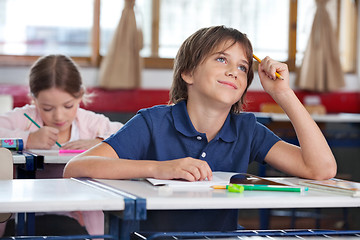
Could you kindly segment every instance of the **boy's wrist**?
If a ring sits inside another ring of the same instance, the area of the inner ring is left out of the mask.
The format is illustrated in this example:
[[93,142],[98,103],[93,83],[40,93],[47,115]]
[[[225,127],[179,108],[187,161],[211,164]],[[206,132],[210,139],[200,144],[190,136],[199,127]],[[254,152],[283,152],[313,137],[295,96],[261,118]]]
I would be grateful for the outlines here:
[[[146,160],[146,165],[145,163],[142,167],[144,171],[144,175],[151,178],[155,178],[156,174],[156,168],[157,168],[156,166],[158,162],[156,161],[147,161]],[[141,161],[144,163],[145,161]]]
[[297,99],[297,97],[292,89],[288,89],[290,90],[280,92],[273,94],[271,94],[271,96],[275,102],[281,106],[283,102],[284,103],[288,103],[293,99]]

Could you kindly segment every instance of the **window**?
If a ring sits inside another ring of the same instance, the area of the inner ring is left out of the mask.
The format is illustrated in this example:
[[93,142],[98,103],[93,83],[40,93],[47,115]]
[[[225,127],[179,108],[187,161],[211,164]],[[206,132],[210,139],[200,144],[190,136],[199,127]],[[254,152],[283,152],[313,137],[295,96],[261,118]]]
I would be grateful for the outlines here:
[[[160,25],[159,56],[173,58],[182,42],[197,29],[214,25],[224,25],[238,29],[242,32],[247,34],[253,45],[255,52],[260,56],[270,55],[279,60],[283,61],[287,61],[288,41],[289,1],[277,0],[268,1],[260,0],[195,0],[179,0],[175,1],[171,0],[163,0],[160,9]],[[269,26],[276,26],[276,28],[269,28]]]
[[[0,53],[6,55],[41,55],[58,52],[74,56],[86,57],[91,55],[91,34],[93,18],[93,5],[91,1],[87,0],[62,0],[58,1],[50,0],[0,0],[1,17],[0,22]],[[81,11],[81,16],[78,15]]]
[[[301,63],[311,29],[313,17],[316,9],[315,0],[271,0],[149,0],[136,0],[135,11],[138,25],[142,28],[144,39],[144,45],[141,54],[145,61],[145,67],[171,67],[173,58],[182,42],[191,34],[200,28],[215,25],[224,25],[236,28],[247,34],[253,45],[254,51],[260,58],[268,55],[277,60],[287,62],[292,70]],[[0,0],[0,64],[10,64],[24,61],[31,62],[39,56],[50,53],[64,53],[85,64],[98,66],[101,56],[105,55],[115,29],[120,19],[124,4],[122,0]],[[354,52],[350,50],[356,48],[356,41],[350,41],[356,29],[356,4],[350,0],[343,1],[335,0],[329,0],[328,8],[341,44],[342,60],[344,64],[349,65],[353,64]],[[354,66],[343,67],[348,71],[355,71],[355,63]],[[354,18],[348,18],[350,12]]]
[[[124,0],[101,0],[100,11],[100,53],[102,56],[106,54],[107,49],[112,39],[113,34],[118,23],[120,19],[124,5]],[[151,36],[152,18],[151,20],[152,0],[136,0],[136,4],[134,9],[136,17],[137,25],[142,29],[144,37],[144,47],[141,53],[142,57],[149,57],[151,54]]]
[[[306,49],[314,18],[316,11],[316,4],[315,0],[299,0],[297,10],[297,27],[296,32],[297,36],[296,41],[296,66],[300,66],[303,58],[304,53]],[[338,30],[338,11],[339,7],[338,5],[338,1],[334,0],[330,0],[326,6],[334,29],[335,35]]]

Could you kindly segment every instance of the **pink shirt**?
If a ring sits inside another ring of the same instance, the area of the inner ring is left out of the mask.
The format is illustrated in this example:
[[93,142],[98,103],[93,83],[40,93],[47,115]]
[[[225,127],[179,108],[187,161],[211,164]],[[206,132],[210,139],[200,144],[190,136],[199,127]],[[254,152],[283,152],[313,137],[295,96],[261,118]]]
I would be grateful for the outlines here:
[[[20,108],[15,108],[13,111],[0,115],[0,138],[22,138],[24,142],[24,146],[26,146],[27,140],[30,132],[38,130],[38,127],[36,126],[29,120],[23,114],[26,113],[36,122],[42,127],[44,124],[41,118],[39,113],[34,105],[26,105]],[[118,131],[123,125],[122,123],[118,122],[112,122],[105,116],[101,114],[94,113],[94,112],[79,108],[75,120],[74,120],[78,129],[79,133],[79,139],[95,139],[96,137],[100,137],[104,139],[108,137],[112,134]]]
[[[38,127],[25,117],[23,113],[26,113],[37,123],[42,127],[44,124],[39,113],[34,105],[26,105],[20,108],[17,108],[0,116],[0,138],[22,138],[25,146],[30,132],[38,130]],[[94,139],[97,137],[106,138],[120,129],[124,125],[119,122],[111,122],[108,118],[101,114],[97,114],[93,112],[79,108],[77,112],[77,116],[74,120],[77,130],[78,139]],[[88,211],[86,212],[71,212],[65,214],[78,220],[80,224],[85,226],[89,234],[98,235],[104,234],[104,215],[102,211]],[[47,166],[47,171],[45,171],[41,174],[37,175],[37,178],[62,177],[63,165],[55,165],[53,166]],[[7,224],[0,224],[0,238],[6,225]],[[75,138],[72,134],[71,139],[74,140],[78,140]],[[56,144],[52,148],[58,148]]]

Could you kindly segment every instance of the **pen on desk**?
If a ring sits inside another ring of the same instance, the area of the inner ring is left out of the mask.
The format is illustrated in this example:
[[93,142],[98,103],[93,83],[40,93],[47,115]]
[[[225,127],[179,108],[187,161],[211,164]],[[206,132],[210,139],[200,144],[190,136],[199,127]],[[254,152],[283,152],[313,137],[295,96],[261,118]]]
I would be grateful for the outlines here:
[[[26,117],[35,125],[39,128],[41,128],[40,125],[37,124],[28,114],[24,113],[25,117]],[[56,144],[60,147],[62,146],[56,141]]]
[[[284,80],[284,78],[277,72],[275,72],[275,75],[280,79]],[[254,53],[253,55],[254,60],[255,59],[260,63],[261,63],[261,59],[259,59]]]
[[[240,185],[243,186],[245,191],[274,191],[293,192],[299,192],[308,191],[308,189],[307,187],[285,186],[280,186],[262,185]],[[211,187],[214,189],[227,189],[229,190],[232,185],[239,185],[237,184],[231,184],[229,185],[215,185]]]

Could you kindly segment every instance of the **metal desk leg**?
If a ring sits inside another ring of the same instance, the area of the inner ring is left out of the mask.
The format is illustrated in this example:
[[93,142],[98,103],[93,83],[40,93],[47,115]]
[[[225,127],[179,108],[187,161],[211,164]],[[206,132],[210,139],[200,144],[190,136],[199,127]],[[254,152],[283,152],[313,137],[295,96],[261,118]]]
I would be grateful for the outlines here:
[[35,234],[35,213],[17,213],[15,216],[15,235],[18,236],[34,236]]
[[15,216],[15,235],[20,236],[25,235],[25,213],[17,213]]
[[105,215],[105,234],[110,235],[115,239],[126,240],[130,240],[130,234],[136,231],[139,231],[140,222],[135,220],[136,219],[124,219],[124,215],[122,213],[116,212],[106,212]]
[[35,213],[26,213],[26,219],[27,231],[27,235],[30,236],[34,236],[35,234]]
[[262,209],[258,210],[260,211],[260,228],[261,230],[265,230],[269,229],[270,215],[270,211],[272,210],[268,209]]
[[136,218],[136,209],[135,204],[136,204],[134,199],[126,198],[125,201],[125,207],[124,211],[120,212],[105,212],[105,233],[111,235],[116,239],[125,240],[130,240],[130,234],[135,231],[138,231],[140,223]]

